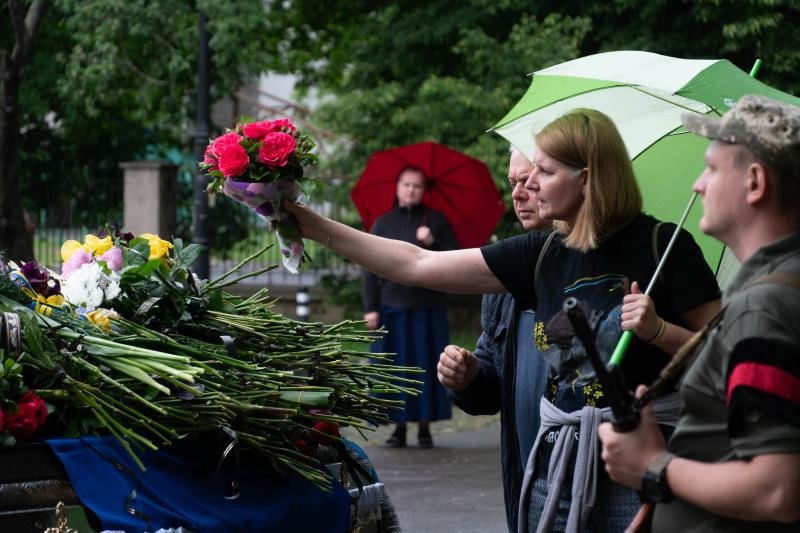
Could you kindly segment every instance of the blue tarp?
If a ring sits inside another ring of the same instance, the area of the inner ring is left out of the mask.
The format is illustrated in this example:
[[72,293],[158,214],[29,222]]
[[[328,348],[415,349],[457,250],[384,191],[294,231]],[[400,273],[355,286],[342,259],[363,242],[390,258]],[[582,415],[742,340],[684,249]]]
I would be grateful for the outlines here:
[[[349,494],[338,482],[331,480],[332,491],[324,492],[294,472],[282,477],[278,476],[271,469],[242,463],[233,475],[228,467],[221,476],[209,469],[208,461],[200,461],[190,453],[163,450],[138,453],[147,469],[143,472],[114,437],[85,437],[76,439],[52,439],[47,442],[65,466],[72,485],[80,500],[99,517],[103,529],[134,533],[169,528],[183,527],[198,533],[273,532],[335,533],[346,532],[349,522]],[[227,500],[229,483],[234,478],[239,484],[239,497]]]

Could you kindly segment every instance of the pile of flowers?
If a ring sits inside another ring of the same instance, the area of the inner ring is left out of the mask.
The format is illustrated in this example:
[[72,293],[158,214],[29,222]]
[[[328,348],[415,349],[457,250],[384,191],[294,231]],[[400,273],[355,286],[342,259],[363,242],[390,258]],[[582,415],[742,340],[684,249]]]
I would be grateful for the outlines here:
[[205,150],[204,159],[198,164],[213,179],[208,187],[209,192],[222,193],[254,210],[268,221],[276,229],[285,267],[295,274],[304,257],[304,247],[297,222],[291,214],[282,209],[281,202],[285,199],[295,202],[307,202],[306,194],[315,182],[305,174],[305,168],[317,164],[317,157],[312,152],[315,147],[314,141],[287,119],[254,121],[244,116],[233,129],[212,140]]
[[36,438],[115,435],[136,460],[137,450],[162,448],[182,436],[224,432],[235,437],[238,446],[263,456],[279,470],[292,469],[323,487],[329,482],[318,465],[318,448],[339,440],[342,426],[368,431],[387,418],[387,408],[399,407],[399,402],[385,398],[384,393],[414,392],[418,382],[403,375],[413,369],[394,366],[387,358],[365,361],[366,352],[344,346],[365,346],[374,338],[361,322],[344,321],[333,325],[296,321],[271,311],[274,303],[265,288],[248,298],[231,295],[223,289],[261,271],[238,276],[237,271],[256,254],[215,280],[201,280],[189,269],[199,252],[198,245],[169,242],[150,234],[134,236],[110,226],[103,235],[87,235],[84,242],[68,241],[62,247],[63,268],[59,275],[33,263],[0,262],[0,349],[0,438],[6,446]]

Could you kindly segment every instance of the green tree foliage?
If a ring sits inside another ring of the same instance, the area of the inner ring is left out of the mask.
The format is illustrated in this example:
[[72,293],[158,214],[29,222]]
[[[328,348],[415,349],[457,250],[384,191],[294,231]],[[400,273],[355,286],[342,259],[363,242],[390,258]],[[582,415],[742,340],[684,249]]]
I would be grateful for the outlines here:
[[[215,99],[231,95],[248,77],[268,69],[275,56],[265,46],[265,17],[261,1],[220,2],[172,0],[150,1],[104,0],[44,0],[32,3],[19,0],[6,0],[2,6],[22,18],[29,6],[46,5],[46,16],[28,37],[34,44],[19,78],[19,103],[13,106],[20,119],[14,124],[0,116],[0,125],[8,128],[19,146],[9,158],[16,166],[1,166],[0,185],[12,205],[22,206],[33,215],[45,209],[50,220],[93,225],[119,218],[122,192],[120,162],[149,157],[168,158],[184,165],[182,175],[191,180],[195,162],[185,156],[190,152],[192,121],[194,116],[199,9],[208,12],[212,50],[212,94]],[[10,54],[14,46],[11,20],[4,16],[0,18],[0,58]],[[29,236],[20,230],[21,218],[9,234]],[[8,64],[2,62],[0,78],[6,79]],[[13,257],[30,257],[30,252],[12,252]],[[3,238],[0,247],[11,248],[14,243]],[[18,181],[22,194],[9,188]],[[190,218],[182,219],[184,229],[190,227]],[[191,202],[191,185],[185,198]]]
[[[268,3],[273,16],[269,26],[280,39],[282,68],[299,74],[305,86],[322,90],[323,98],[314,119],[326,128],[348,135],[352,142],[324,162],[335,176],[347,176],[340,194],[344,199],[373,151],[427,139],[439,141],[487,161],[500,185],[505,175],[505,147],[499,137],[484,133],[511,108],[527,87],[526,73],[578,56],[616,49],[640,49],[679,57],[727,58],[747,72],[757,57],[765,60],[759,79],[794,94],[800,87],[797,77],[800,29],[791,22],[799,19],[800,3],[795,0],[671,0],[590,2],[583,0],[550,0],[534,3],[511,0],[496,2],[477,0],[456,3],[436,0],[423,3],[404,1],[381,4],[355,1],[322,6],[310,0]],[[510,210],[499,235],[516,230]]]
[[757,58],[764,61],[759,78],[766,83],[793,94],[800,94],[800,80],[796,75],[800,62],[800,28],[795,21],[800,20],[800,3],[796,0],[652,0],[645,2],[634,0],[614,0],[609,2],[568,1],[564,3],[548,2],[538,4],[538,12],[556,9],[564,13],[583,14],[591,17],[593,28],[582,45],[582,54],[621,49],[639,49],[678,57],[711,59],[716,58],[728,59],[745,71],[749,71]]
[[[506,143],[487,130],[503,116],[529,85],[529,72],[582,55],[613,49],[641,49],[682,57],[726,57],[746,71],[759,56],[765,61],[759,78],[783,90],[798,93],[800,52],[798,0],[670,0],[589,2],[584,0],[468,0],[392,1],[240,0],[232,3],[194,0],[0,0],[0,79],[13,81],[3,93],[2,130],[10,125],[16,138],[0,143],[0,186],[5,223],[13,235],[21,235],[19,207],[89,213],[121,196],[119,161],[175,154],[187,182],[193,174],[190,147],[195,101],[198,11],[208,12],[212,54],[212,99],[233,95],[247,78],[266,70],[298,75],[300,93],[314,98],[316,110],[308,116],[311,128],[345,137],[325,153],[320,174],[333,178],[321,196],[344,200],[372,151],[428,139],[442,142],[486,161],[505,193]],[[45,16],[26,33],[17,31],[36,7]],[[44,190],[70,199],[65,206],[47,205]],[[500,235],[517,230],[510,210]],[[9,247],[8,231],[0,240],[0,247]],[[10,63],[15,50],[26,51]],[[239,235],[231,228],[227,241]]]
[[[292,25],[281,44],[286,50],[286,69],[309,50],[337,50],[301,73],[303,83],[323,90],[322,101],[313,118],[319,125],[347,136],[352,141],[323,162],[323,170],[338,176],[346,176],[337,192],[345,200],[372,152],[395,146],[428,140],[438,141],[487,162],[510,207],[510,193],[506,184],[508,145],[499,137],[487,132],[527,89],[531,71],[578,56],[580,43],[591,27],[585,17],[565,17],[555,14],[539,20],[519,7],[526,3],[473,1],[469,2],[396,2],[381,7],[352,1],[332,15],[309,0],[270,6],[281,11],[283,19],[271,17],[272,26]],[[502,234],[516,230],[512,211]]]

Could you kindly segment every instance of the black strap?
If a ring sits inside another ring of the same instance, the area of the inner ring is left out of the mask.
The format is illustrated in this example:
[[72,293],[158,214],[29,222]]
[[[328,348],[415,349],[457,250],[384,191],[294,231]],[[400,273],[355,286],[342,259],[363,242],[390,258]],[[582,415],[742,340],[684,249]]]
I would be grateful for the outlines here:
[[660,251],[658,245],[658,233],[660,228],[664,225],[664,221],[660,221],[653,227],[652,238],[652,248],[654,260],[656,265],[658,265],[660,258]]
[[544,256],[551,242],[556,234],[556,230],[551,230],[539,254],[535,265],[534,276],[534,286],[536,294],[537,300],[539,293],[539,284],[540,268],[543,261]]

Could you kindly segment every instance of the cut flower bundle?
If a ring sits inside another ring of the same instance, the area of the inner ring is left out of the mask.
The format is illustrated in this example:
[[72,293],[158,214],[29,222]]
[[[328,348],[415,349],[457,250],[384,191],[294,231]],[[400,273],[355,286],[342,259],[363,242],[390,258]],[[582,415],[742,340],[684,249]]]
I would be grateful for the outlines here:
[[344,321],[333,325],[295,321],[274,312],[266,288],[247,298],[226,293],[224,288],[240,280],[236,272],[256,254],[216,280],[201,280],[188,269],[200,249],[195,245],[184,246],[178,238],[173,244],[149,233],[135,237],[110,228],[106,236],[88,235],[83,243],[71,241],[62,246],[63,270],[61,276],[30,263],[20,266],[4,260],[0,266],[0,303],[3,350],[0,383],[0,436],[6,446],[32,438],[112,434],[136,457],[138,451],[167,447],[177,439],[214,433],[227,436],[236,451],[250,450],[275,466],[278,471],[294,470],[324,488],[329,479],[318,466],[320,448],[339,440],[341,427],[369,430],[387,418],[386,409],[399,406],[399,402],[385,398],[383,393],[414,392],[418,382],[404,376],[415,369],[393,366],[387,358],[344,347],[368,343],[375,338],[361,322]]

